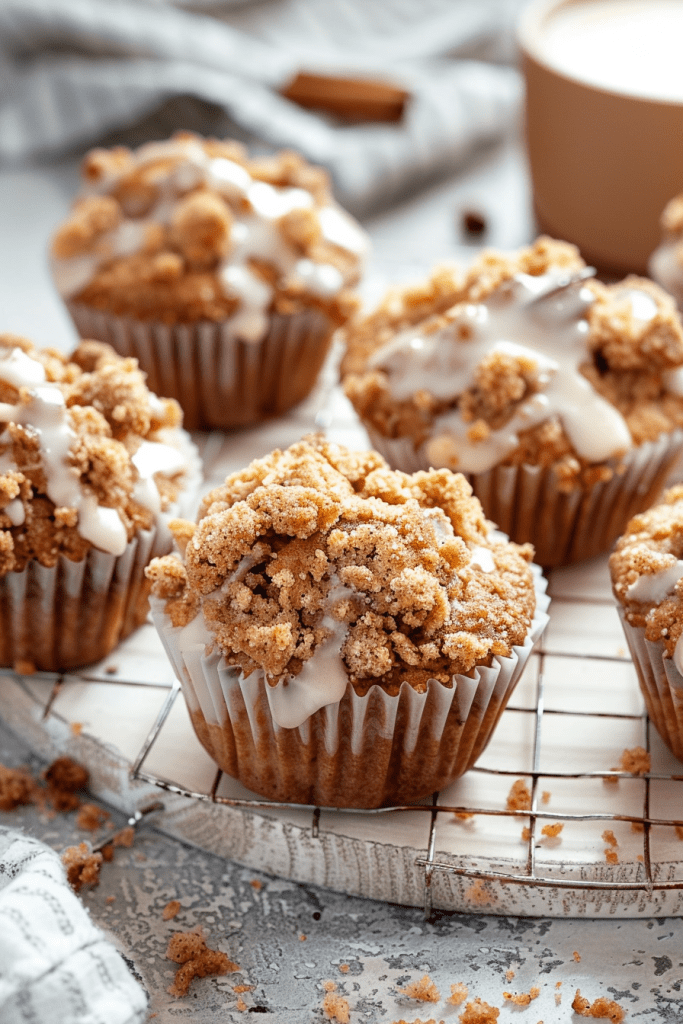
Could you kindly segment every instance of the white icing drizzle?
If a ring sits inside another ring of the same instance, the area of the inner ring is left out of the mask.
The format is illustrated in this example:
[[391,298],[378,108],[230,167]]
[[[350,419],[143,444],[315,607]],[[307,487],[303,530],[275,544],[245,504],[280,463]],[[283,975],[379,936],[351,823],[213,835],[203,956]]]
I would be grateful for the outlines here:
[[470,566],[477,568],[486,573],[495,571],[496,567],[491,550],[488,547],[478,546],[471,550],[471,555]]
[[640,575],[636,581],[627,588],[625,597],[629,600],[658,605],[669,595],[673,593],[676,585],[683,576],[683,561],[677,560],[673,565],[659,572]]
[[[69,462],[69,453],[76,436],[69,424],[67,407],[59,384],[45,381],[45,371],[42,363],[30,357],[19,348],[13,348],[0,357],[0,378],[15,386],[29,389],[29,400],[16,405],[0,403],[0,422],[13,422],[32,430],[38,436],[42,466],[46,479],[46,493],[56,506],[76,509],[78,513],[78,532],[100,550],[118,557],[125,551],[128,541],[126,528],[116,509],[99,505],[95,496],[83,490],[78,472]],[[139,473],[133,497],[158,516],[161,512],[161,499],[153,474],[160,472],[171,476],[188,467],[181,451],[171,445],[158,442],[143,441],[131,460]],[[16,499],[5,510],[15,526],[23,524],[24,512],[22,503]],[[0,457],[0,473],[17,468],[9,451]],[[0,443],[8,444],[11,440],[7,431],[0,433]],[[164,410],[160,402],[156,411]]]
[[[431,466],[456,468],[464,472],[481,473],[491,469],[518,445],[520,432],[533,427],[552,417],[558,417],[577,453],[590,462],[600,462],[626,451],[633,445],[628,426],[618,410],[597,393],[578,368],[589,358],[585,341],[589,328],[583,315],[594,299],[589,289],[577,287],[560,292],[557,297],[532,305],[534,299],[552,290],[567,274],[559,269],[540,276],[516,275],[509,290],[501,288],[483,303],[466,305],[453,322],[429,335],[420,334],[418,329],[407,329],[375,353],[370,365],[387,373],[390,392],[400,402],[423,388],[439,399],[452,401],[475,384],[475,369],[485,356],[497,351],[531,360],[539,390],[520,404],[509,422],[480,441],[467,437],[472,424],[466,423],[457,407],[436,418],[431,435],[422,446]],[[646,309],[648,296],[638,291],[632,300],[640,310]]]
[[8,517],[14,526],[19,526],[23,524],[25,520],[25,513],[23,504],[20,498],[15,498],[6,505],[2,510]]
[[[234,204],[229,250],[216,273],[226,293],[240,300],[240,307],[229,321],[232,334],[248,342],[260,341],[269,326],[267,313],[273,298],[273,288],[249,268],[248,260],[259,257],[275,265],[285,282],[297,282],[310,294],[324,298],[334,297],[344,286],[344,277],[336,267],[301,258],[280,229],[279,218],[296,209],[315,209],[315,199],[309,191],[295,187],[278,187],[252,178],[246,167],[223,157],[209,157],[199,143],[191,139],[147,144],[134,155],[138,166],[160,159],[180,158],[180,162],[164,185],[157,205],[142,218],[125,218],[118,227],[98,240],[98,253],[52,261],[55,284],[63,297],[70,298],[85,287],[105,259],[132,254],[142,248],[147,228],[153,222],[169,224],[183,193],[203,183]],[[369,248],[368,236],[352,218],[336,205],[330,204],[318,210],[322,238],[334,245],[361,258]],[[94,186],[92,191],[102,194],[111,190],[120,176],[114,173]],[[241,204],[249,206],[247,214],[240,208]]]

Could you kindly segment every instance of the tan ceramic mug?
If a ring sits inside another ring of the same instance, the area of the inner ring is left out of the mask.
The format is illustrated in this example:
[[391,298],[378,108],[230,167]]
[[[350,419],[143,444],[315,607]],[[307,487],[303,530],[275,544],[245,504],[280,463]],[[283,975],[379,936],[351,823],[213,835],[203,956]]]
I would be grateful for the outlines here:
[[543,232],[577,243],[586,261],[605,271],[646,273],[648,259],[660,238],[659,217],[668,200],[683,190],[683,0],[532,0],[521,16],[519,34],[526,85],[526,132],[536,216]]

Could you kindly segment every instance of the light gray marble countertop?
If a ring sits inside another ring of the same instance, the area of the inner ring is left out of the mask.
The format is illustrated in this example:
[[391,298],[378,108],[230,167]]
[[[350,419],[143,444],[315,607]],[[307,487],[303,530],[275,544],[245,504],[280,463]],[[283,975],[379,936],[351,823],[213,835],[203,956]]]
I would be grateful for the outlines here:
[[[678,919],[623,921],[520,919],[478,915],[439,914],[427,924],[419,910],[371,902],[273,878],[206,854],[156,832],[145,824],[132,850],[118,850],[115,862],[104,866],[100,887],[83,895],[92,915],[134,965],[150,995],[150,1009],[159,1024],[187,1018],[202,1024],[244,1021],[246,1013],[261,1013],[280,1024],[322,1021],[323,980],[334,980],[351,1005],[351,1023],[385,1024],[417,1018],[456,1021],[461,1009],[445,1004],[452,983],[465,982],[471,994],[501,1008],[501,1022],[523,1012],[529,1024],[578,1021],[570,1006],[576,988],[591,1000],[601,996],[617,999],[628,1013],[627,1020],[683,1022],[683,921]],[[366,223],[375,244],[367,291],[373,297],[390,281],[419,276],[444,259],[470,260],[481,243],[508,248],[527,243],[534,235],[527,175],[520,145],[512,128],[509,140],[480,154],[463,174],[437,185]],[[76,159],[0,172],[0,329],[27,335],[37,343],[67,349],[75,342],[73,329],[49,279],[45,254],[50,232],[67,209],[77,181]],[[203,924],[210,945],[223,950],[241,966],[241,973],[194,982],[188,998],[176,1002],[166,992],[175,968],[163,955],[171,932]],[[1,823],[23,828],[58,849],[84,837],[75,830],[73,813],[47,820],[34,807],[0,815]],[[443,996],[438,1004],[416,1003],[397,991],[428,973]],[[31,763],[31,753],[0,724],[0,762],[13,765]],[[489,229],[483,239],[469,240],[460,233],[460,216],[466,208],[482,210]],[[541,995],[524,1011],[503,1003],[502,991],[523,992],[539,984]],[[178,898],[183,908],[174,921],[164,922],[160,913],[169,900]],[[255,986],[242,996],[248,1008],[239,1012],[234,985]],[[507,969],[516,971],[513,980],[504,978]]]

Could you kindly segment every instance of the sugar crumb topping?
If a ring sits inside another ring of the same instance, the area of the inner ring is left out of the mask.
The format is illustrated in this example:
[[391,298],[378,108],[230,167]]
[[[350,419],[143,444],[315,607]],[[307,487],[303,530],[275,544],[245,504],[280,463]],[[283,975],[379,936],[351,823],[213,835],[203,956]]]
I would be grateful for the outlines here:
[[528,547],[512,545],[491,532],[465,478],[445,470],[408,475],[391,471],[377,453],[352,453],[319,437],[310,437],[284,451],[276,451],[230,477],[204,499],[196,529],[183,522],[170,524],[184,549],[184,561],[171,556],[153,561],[147,572],[156,595],[166,600],[166,611],[175,626],[187,625],[202,610],[208,629],[230,664],[240,666],[245,675],[262,668],[271,684],[299,674],[321,646],[337,642],[346,675],[361,696],[374,683],[395,695],[404,680],[421,692],[432,678],[448,686],[453,675],[490,662],[494,655],[508,656],[514,644],[523,644],[536,608]]

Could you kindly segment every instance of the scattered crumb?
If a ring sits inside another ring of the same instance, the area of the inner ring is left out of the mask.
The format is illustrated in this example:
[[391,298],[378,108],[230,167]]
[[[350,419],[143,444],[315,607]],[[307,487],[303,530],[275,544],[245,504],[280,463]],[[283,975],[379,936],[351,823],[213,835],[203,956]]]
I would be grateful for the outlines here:
[[79,722],[73,722],[70,727],[71,731],[74,736],[78,736],[81,734],[83,727],[83,723]]
[[518,1006],[528,1006],[532,1000],[536,999],[540,993],[540,988],[537,986],[533,986],[528,993],[523,993],[515,994],[507,992],[503,992],[503,998],[507,1001]]
[[258,891],[262,889],[263,884],[260,880],[256,879],[252,879],[249,884],[254,890]]
[[545,805],[549,804],[551,796],[551,791],[542,791],[541,803]]
[[62,756],[54,761],[45,772],[44,776],[48,789],[48,798],[50,802],[57,811],[67,811],[76,809],[80,804],[80,799],[76,794],[87,787],[89,777],[88,770],[67,756]]
[[632,821],[631,824],[631,831],[635,833],[644,833],[644,824],[641,822]]
[[[562,987],[562,981],[557,981],[555,984],[555,988],[558,989]],[[577,956],[578,956],[578,954],[574,954]],[[579,959],[580,961],[580,956]]]
[[562,1000],[562,996],[561,992],[557,991],[554,993],[555,1003],[558,1007],[561,1004]]
[[110,664],[106,666],[105,671],[108,674],[112,675],[118,673],[118,665],[114,664]]
[[575,962],[577,962],[577,963],[581,961],[581,957],[580,955],[577,951],[573,951],[572,955]]
[[233,986],[233,991],[237,994],[248,992],[254,990],[255,986],[253,985],[240,984],[240,985]]
[[91,831],[95,831],[101,827],[110,817],[109,813],[105,810],[93,804],[85,803],[79,809],[76,819],[76,825],[79,829]]
[[476,878],[464,893],[465,898],[477,905],[488,905],[494,903],[496,899],[495,894],[490,891],[484,879]]
[[644,862],[644,858],[642,854],[638,854],[636,859],[640,862]]
[[341,964],[339,967],[340,972],[344,973],[348,973],[350,969],[349,965],[345,963]]
[[343,996],[337,994],[329,993],[323,999],[322,1007],[325,1015],[329,1020],[335,1020],[342,1024],[346,1024],[350,1021],[348,1000]]
[[63,852],[61,859],[66,871],[68,882],[77,893],[85,885],[98,886],[100,878],[100,870],[103,858],[101,853],[94,853],[87,843],[83,842],[76,846],[67,847]]
[[618,864],[619,862],[618,854],[612,849],[607,848],[605,851],[605,858],[607,863],[613,865]]
[[172,900],[167,903],[162,912],[162,918],[165,922],[176,917],[182,907],[178,900]]
[[463,811],[454,811],[453,814],[453,818],[457,821],[467,821],[472,819],[476,816],[472,813]]
[[108,904],[112,904],[116,900],[116,896],[115,895],[111,895],[107,897],[106,898],[105,902]]
[[21,805],[29,804],[34,799],[35,783],[28,773],[20,769],[12,769],[0,764],[0,811],[10,811]]
[[417,1017],[414,1021],[408,1022],[403,1019],[397,1020],[390,1023],[393,1024],[445,1024],[443,1019],[437,1022],[434,1017],[427,1020],[423,1020]]
[[525,826],[522,831],[521,836],[522,840],[526,842],[530,841],[531,835],[531,830],[529,826]]
[[240,970],[239,966],[230,960],[225,953],[209,949],[201,931],[177,932],[170,939],[166,953],[167,958],[182,965],[176,973],[174,983],[167,991],[176,998],[186,996],[191,982],[195,977],[205,977],[211,975],[223,975]]
[[461,1005],[467,998],[469,993],[468,986],[463,983],[456,983],[450,985],[451,995],[446,999],[446,1003],[452,1005]]
[[541,829],[542,835],[552,838],[558,837],[564,828],[564,823],[554,823],[552,824],[547,824]]
[[112,837],[113,846],[129,848],[133,845],[135,834],[133,827],[128,826],[118,832]]
[[650,755],[643,747],[635,747],[623,751],[620,761],[620,770],[638,775],[648,773],[651,767],[651,760]]
[[463,1013],[459,1015],[460,1024],[496,1024],[500,1014],[500,1009],[491,1006],[477,997],[475,1000],[467,1004]]
[[615,1001],[600,997],[590,1004],[588,999],[581,996],[579,988],[577,989],[574,999],[571,1005],[574,1012],[583,1017],[603,1018],[608,1019],[614,1024],[618,1024],[624,1019],[625,1013],[624,1009]]
[[307,941],[307,936],[304,934],[300,934],[299,937],[299,941],[302,942]]
[[506,970],[505,975],[506,979],[508,982],[512,980],[515,976],[515,972],[514,970],[510,968],[510,969]]
[[236,1005],[236,1009],[241,1012],[245,1011],[247,1009],[247,1005],[240,995],[237,1001]]
[[462,229],[466,234],[479,236],[485,233],[487,228],[486,220],[484,216],[479,210],[463,210],[461,218]]
[[618,846],[618,842],[612,830],[605,830],[602,834],[602,838],[604,842],[613,847]]
[[103,860],[108,863],[114,861],[114,848],[113,843],[108,843],[106,846],[102,847],[101,852]]
[[402,994],[417,1001],[437,1003],[440,999],[440,993],[435,984],[426,973],[420,980],[410,984],[403,989],[397,990]]
[[507,810],[529,810],[531,807],[531,792],[527,782],[523,779],[518,779],[513,784],[507,797],[506,806]]
[[337,987],[336,983],[331,980],[326,980],[322,982],[322,987],[325,992],[332,992],[336,991]]

